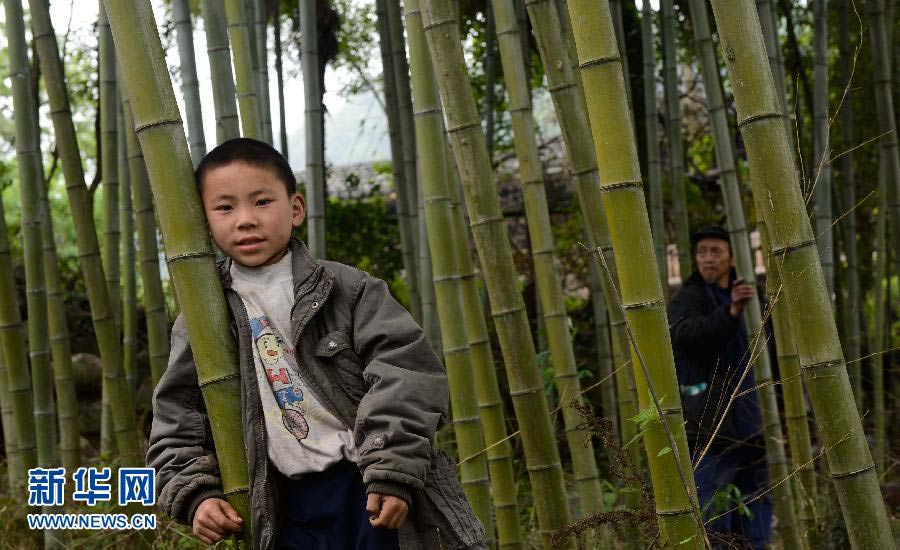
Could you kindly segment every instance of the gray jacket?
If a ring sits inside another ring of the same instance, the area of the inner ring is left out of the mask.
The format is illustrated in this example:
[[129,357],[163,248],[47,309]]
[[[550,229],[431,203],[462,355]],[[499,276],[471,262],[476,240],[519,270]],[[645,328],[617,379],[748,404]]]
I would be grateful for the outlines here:
[[[445,370],[431,349],[421,328],[390,294],[385,282],[344,264],[313,259],[301,242],[291,239],[295,299],[291,311],[291,333],[300,374],[326,408],[353,430],[366,491],[399,496],[410,504],[410,514],[398,533],[402,549],[435,548],[483,548],[484,529],[469,507],[456,476],[455,464],[443,453],[433,448],[433,435],[446,421],[449,394]],[[210,497],[224,498],[209,420],[197,376],[183,318],[179,317],[173,326],[169,364],[153,395],[153,420],[146,463],[157,470],[158,503],[172,519],[191,526],[198,504]],[[218,265],[233,321],[232,331],[239,344],[243,430],[249,469],[253,549],[273,549],[277,527],[278,473],[268,458],[264,420],[254,363],[249,320],[241,298],[231,287],[229,258]]]

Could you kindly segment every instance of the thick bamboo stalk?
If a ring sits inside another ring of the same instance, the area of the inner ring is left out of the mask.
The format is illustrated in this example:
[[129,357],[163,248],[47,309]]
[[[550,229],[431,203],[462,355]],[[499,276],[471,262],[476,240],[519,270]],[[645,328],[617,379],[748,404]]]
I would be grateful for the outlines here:
[[220,143],[240,136],[240,121],[236,102],[227,27],[223,3],[217,0],[202,0],[201,5],[207,44],[207,56],[209,60],[213,92],[213,99],[216,122],[216,142]]
[[[452,210],[453,240],[456,256],[459,263],[464,305],[466,311],[465,320],[474,372],[479,410],[484,433],[491,484],[491,493],[498,536],[499,549],[520,549],[523,543],[518,512],[517,483],[513,468],[513,451],[508,435],[503,402],[499,388],[493,353],[478,287],[478,280],[472,260],[468,233],[465,227],[465,207],[460,198],[460,184],[452,155],[449,149],[449,142],[445,139],[450,201]],[[416,25],[421,26],[421,13],[410,9],[419,5],[411,0],[406,5],[408,26],[417,17]]]
[[[143,1],[110,0],[106,5],[113,34],[116,38],[124,85],[129,98],[136,130],[149,172],[164,237],[169,267],[181,304],[195,358],[199,384],[209,411],[224,493],[244,520],[243,536],[248,545],[251,531],[249,506],[247,462],[238,404],[241,390],[236,345],[231,334],[228,309],[221,286],[199,196],[195,187],[183,183],[192,180],[193,172],[188,148],[150,4]],[[158,79],[147,81],[145,74],[159,75]]]
[[[262,124],[260,118],[259,95],[257,89],[257,75],[254,71],[252,49],[254,45],[250,38],[248,18],[253,12],[247,13],[243,0],[224,0],[225,8],[225,17],[230,40],[235,80],[235,86],[240,115],[242,136],[258,139],[262,139]],[[309,2],[301,2],[302,6]]]
[[659,112],[656,94],[657,83],[656,70],[656,51],[653,30],[653,10],[649,2],[644,2],[642,8],[642,18],[641,23],[643,58],[643,76],[647,169],[647,184],[652,234],[658,269],[663,283],[663,291],[668,295],[668,270],[665,222],[663,207],[663,199],[659,137]]
[[489,160],[485,140],[466,69],[454,7],[450,3],[426,0],[422,4],[423,22],[430,52],[437,75],[453,152],[463,185],[476,247],[483,266],[492,266],[483,272],[507,372],[510,390],[525,452],[526,464],[532,484],[538,524],[545,541],[550,534],[568,524],[570,518],[566,500],[561,466],[553,430],[522,297],[519,291],[511,251]]
[[706,538],[699,512],[685,433],[663,294],[654,254],[649,220],[645,204],[634,135],[608,2],[593,3],[586,0],[570,0],[569,7],[578,54],[603,194],[603,203],[617,260],[622,305],[634,336],[632,359],[640,409],[658,408],[661,420],[648,427],[643,438],[648,457],[655,497],[662,544],[680,544],[684,547],[702,548]]
[[[421,291],[422,326],[436,355],[441,355],[442,343],[440,318],[437,310],[438,305],[433,272],[430,246],[425,215],[426,206],[422,197],[422,188],[417,194],[419,202],[417,219],[418,223],[418,261],[419,287]],[[417,184],[422,185],[421,179]]]
[[828,109],[828,39],[827,0],[813,0],[814,37],[813,42],[814,86],[814,105],[813,128],[814,135],[813,204],[816,238],[826,284],[830,294],[834,295],[834,241],[832,227],[833,216],[832,212],[831,155],[831,144],[829,135],[830,123]]
[[[420,19],[416,13],[407,20],[411,62],[413,67],[411,84],[415,111],[417,148],[421,154],[419,166],[422,171],[420,200],[424,205],[424,220],[427,226],[426,238],[432,253],[426,258],[430,263],[440,325],[443,354],[451,387],[453,422],[459,456],[463,459],[478,453],[477,457],[461,464],[460,475],[468,500],[485,527],[488,544],[492,546],[496,543],[491,512],[490,489],[486,456],[480,452],[485,445],[478,405],[469,339],[466,324],[460,321],[466,317],[454,231],[450,193],[450,179],[438,90]],[[406,0],[406,13],[419,11],[415,0]]]
[[2,350],[0,348],[0,417],[2,417],[2,426],[4,438],[3,450],[6,456],[6,463],[7,477],[10,491],[25,485],[25,469],[22,463],[22,456],[19,451],[18,434],[13,408],[12,398],[9,392],[9,382]]
[[[856,145],[854,141],[853,110],[848,96],[841,108],[841,140],[843,152],[840,167],[844,216],[841,222],[843,231],[843,250],[846,257],[847,291],[844,338],[844,348],[848,356],[854,359],[861,357],[860,315],[861,303],[860,292],[856,213],[856,188],[854,166],[854,157],[851,149]],[[849,28],[849,0],[841,0],[839,6],[840,42],[839,67],[841,86],[850,86],[852,53],[850,45]],[[859,413],[863,412],[863,400],[861,370],[861,361],[854,361],[848,364],[848,371]]]
[[193,27],[191,21],[189,0],[173,0],[172,5],[173,18],[180,62],[181,88],[187,116],[188,134],[193,164],[197,165],[206,153],[206,146],[202,120],[202,111],[199,93],[199,84],[197,75],[193,39]]
[[756,11],[750,1],[712,0],[721,42],[734,91],[738,118],[748,155],[754,194],[762,208],[774,255],[781,267],[792,326],[804,328],[794,331],[802,371],[828,460],[829,467],[840,502],[851,543],[860,548],[884,548],[892,546],[891,533],[872,460],[853,398],[832,310],[815,244],[815,237],[808,219],[783,121]]
[[792,110],[788,108],[786,91],[787,87],[782,52],[778,37],[778,19],[774,5],[771,0],[756,0],[756,6],[761,28],[763,34],[767,58],[773,77],[782,114],[784,126],[791,144],[795,164],[798,163],[797,155],[798,137]]
[[29,4],[33,30],[50,106],[50,110],[72,215],[81,267],[91,309],[92,324],[96,335],[102,363],[104,380],[116,390],[109,392],[115,424],[116,440],[121,464],[134,465],[143,462],[139,445],[133,406],[127,391],[122,364],[122,351],[107,290],[96,231],[91,212],[90,203],[69,103],[64,74],[46,0],[31,0]]
[[[691,20],[711,118],[716,160],[726,211],[728,228],[737,276],[756,288],[755,269],[738,177],[735,167],[735,159],[719,73],[704,0],[690,0]],[[743,308],[756,386],[756,395],[760,408],[770,481],[774,484],[772,498],[782,540],[787,547],[798,548],[806,543],[798,528],[790,483],[779,483],[789,477],[783,436],[763,320],[760,298],[755,294]]]
[[101,6],[98,26],[100,67],[99,72],[101,160],[103,215],[103,235],[102,258],[110,302],[113,309],[117,327],[121,327],[120,252],[120,231],[118,215],[119,189],[116,123],[117,116],[118,94],[116,78],[116,57],[113,41],[105,11]]
[[386,0],[376,0],[376,11],[379,27],[380,47],[383,69],[383,87],[391,151],[392,171],[396,195],[395,203],[401,240],[401,250],[407,285],[409,292],[410,310],[416,320],[421,320],[421,300],[419,292],[419,279],[416,258],[416,235],[417,229],[409,208],[410,203],[409,192],[403,162],[403,149],[395,73],[393,67],[394,59],[392,53],[391,36],[387,17]]
[[271,113],[271,104],[269,87],[268,62],[268,24],[266,0],[253,0],[253,12],[255,27],[254,35],[256,60],[255,67],[257,75],[260,111],[262,126],[262,136],[267,143],[273,143],[273,129]]
[[677,64],[677,44],[673,0],[661,0],[660,4],[662,20],[661,27],[663,59],[663,75],[665,99],[666,130],[669,161],[669,175],[671,186],[672,210],[681,279],[685,281],[693,268],[690,243],[690,226],[688,221],[684,166],[684,151],[681,124],[681,114],[679,86],[680,82]]
[[[609,318],[613,363],[617,369],[628,361],[629,346],[624,319],[609,281],[617,280],[616,260],[613,252],[606,217],[601,213],[602,190],[584,96],[576,73],[573,68],[578,59],[570,56],[575,54],[574,42],[569,33],[568,12],[559,13],[551,0],[529,1],[528,11],[551,92],[551,96],[571,163],[574,182],[585,227],[590,237],[588,241],[592,250],[602,249],[607,261],[609,273],[600,273],[600,279]],[[630,419],[637,414],[637,400],[634,377],[630,368],[619,369],[615,382],[618,407],[618,427],[623,441],[630,441],[637,434],[637,425]],[[640,495],[638,487],[632,487],[626,497],[626,505],[634,509],[639,503]],[[632,463],[640,470],[641,455],[639,446],[633,444],[629,450]]]
[[306,152],[306,188],[308,243],[311,253],[318,258],[325,259],[325,204],[326,196],[324,146],[324,129],[322,101],[322,84],[321,80],[315,2],[300,1],[299,11],[302,35],[301,40],[301,53],[304,88]]
[[[418,178],[416,166],[416,143],[410,86],[409,68],[407,60],[400,5],[400,0],[385,0],[386,15],[390,34],[390,43],[399,118],[405,180],[408,191],[407,195],[408,207],[414,228],[420,225],[418,221]],[[416,242],[419,236],[415,235]]]
[[279,110],[278,108],[279,122],[279,131],[281,154],[287,158],[288,156],[288,142],[286,126],[284,88],[282,54],[281,27],[280,11],[276,10],[274,16],[273,32],[274,36],[275,60],[275,64],[277,87]]
[[15,141],[21,214],[21,236],[24,258],[27,312],[29,361],[20,366],[27,372],[30,365],[33,400],[33,413],[37,450],[37,464],[43,467],[55,466],[59,460],[48,329],[48,315],[41,232],[40,188],[44,185],[38,126],[36,122],[37,110],[32,93],[28,51],[25,35],[23,10],[20,3],[5,2],[7,46],[15,123]]
[[166,310],[160,274],[156,227],[156,218],[147,170],[135,130],[130,103],[127,99],[123,106],[125,131],[134,209],[138,238],[138,253],[143,286],[144,306],[147,325],[148,353],[153,387],[155,387],[166,368],[169,354],[169,320]]
[[122,244],[121,248],[122,302],[123,366],[129,389],[134,397],[139,384],[137,368],[137,309],[134,235],[135,231],[131,181],[128,164],[122,105],[121,99],[117,106],[117,141],[118,171],[120,178],[120,210],[119,215]]
[[771,314],[781,378],[785,420],[793,470],[798,471],[793,484],[797,515],[809,548],[818,548],[820,540],[818,529],[819,519],[817,501],[818,497],[815,465],[813,456],[807,411],[801,376],[800,363],[793,335],[782,282],[780,264],[771,255],[771,249],[764,221],[759,220],[758,229],[767,270],[766,285],[767,298],[772,310]]
[[531,242],[536,282],[560,404],[563,408],[563,420],[580,502],[581,514],[585,516],[603,511],[603,501],[598,472],[592,444],[585,441],[585,431],[577,427],[584,421],[572,404],[582,404],[581,392],[561,283],[556,269],[554,244],[541,162],[535,135],[529,85],[522,56],[515,10],[512,0],[492,0],[501,61],[512,120],[513,135],[523,190],[526,215]]

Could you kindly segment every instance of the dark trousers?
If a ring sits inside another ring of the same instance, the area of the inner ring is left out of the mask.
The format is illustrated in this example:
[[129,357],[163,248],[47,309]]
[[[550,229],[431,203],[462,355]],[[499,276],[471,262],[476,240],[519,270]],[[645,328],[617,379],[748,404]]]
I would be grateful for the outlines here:
[[399,546],[396,530],[372,527],[366,509],[366,494],[362,478],[356,465],[348,461],[342,461],[323,472],[306,474],[299,480],[283,478],[279,488],[279,515],[276,548],[288,550],[397,550]]
[[[771,541],[772,505],[768,495],[747,504],[746,503],[768,487],[768,473],[764,455],[760,453],[750,453],[757,456],[751,457],[740,451],[734,451],[721,454],[711,452],[706,455],[694,473],[701,509],[705,510],[705,519],[711,522],[706,525],[708,531],[728,537],[728,535],[737,534],[747,539],[754,549],[764,549]],[[728,544],[716,544],[714,537],[710,537],[716,547],[735,547]],[[714,499],[717,492],[724,493]],[[739,503],[745,504],[742,508]]]

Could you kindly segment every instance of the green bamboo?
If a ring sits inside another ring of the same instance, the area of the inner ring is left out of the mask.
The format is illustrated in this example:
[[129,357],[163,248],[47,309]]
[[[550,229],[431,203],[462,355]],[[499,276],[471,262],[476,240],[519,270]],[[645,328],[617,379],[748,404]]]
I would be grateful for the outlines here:
[[[228,310],[220,284],[214,254],[205,225],[200,198],[195,187],[183,183],[192,180],[193,172],[188,148],[150,3],[143,1],[110,0],[106,3],[113,34],[116,38],[124,85],[129,98],[136,131],[144,154],[163,233],[169,267],[180,301],[195,359],[199,384],[209,411],[224,493],[244,520],[243,539],[249,545],[251,530],[246,459],[238,404],[241,390],[236,344],[232,337]],[[146,74],[158,75],[158,79],[146,80]]]
[[255,26],[254,37],[255,41],[256,67],[258,84],[259,100],[262,124],[262,136],[267,143],[273,143],[273,132],[271,112],[271,104],[269,88],[268,61],[268,24],[266,0],[253,0],[253,15]]
[[[69,472],[81,465],[80,437],[78,404],[75,388],[71,356],[71,350],[66,311],[59,270],[59,264],[56,247],[47,187],[43,174],[43,166],[39,166],[41,171],[38,189],[42,220],[41,227],[41,236],[48,308],[48,324],[55,393],[57,401],[57,415],[59,427],[59,448],[62,464]],[[39,128],[34,131],[39,136]],[[33,123],[38,124],[37,116]]]
[[[421,225],[418,221],[418,190],[419,186],[416,165],[416,143],[409,75],[409,70],[403,33],[402,18],[400,6],[400,0],[385,0],[386,15],[390,36],[390,43],[399,118],[405,180],[408,190],[407,196],[408,208],[414,228]],[[416,243],[418,236],[414,235]]]
[[886,453],[886,429],[884,387],[884,359],[881,352],[888,349],[885,329],[888,316],[886,300],[885,283],[887,276],[889,226],[888,221],[888,195],[885,184],[888,178],[887,164],[884,160],[885,153],[884,149],[879,149],[879,184],[877,200],[877,215],[874,234],[874,245],[875,257],[873,269],[873,285],[872,292],[874,311],[870,333],[869,348],[874,355],[870,358],[871,376],[872,411],[874,430],[874,458],[877,470],[884,473]]
[[[588,266],[588,281],[591,298],[593,314],[595,347],[597,363],[597,382],[611,377],[613,373],[614,357],[613,357],[608,308],[603,292],[604,287],[603,280],[604,275],[595,261],[589,261]],[[613,431],[616,436],[621,438],[616,386],[610,380],[601,385],[600,390],[601,403],[604,417],[609,419]],[[584,230],[585,240],[592,251],[595,247],[591,234],[585,226]]]
[[831,153],[831,144],[829,135],[830,123],[828,109],[828,41],[827,0],[813,0],[814,37],[813,41],[814,75],[814,106],[813,127],[814,137],[813,204],[816,238],[826,283],[830,294],[834,295],[834,241],[832,228],[833,216],[832,212]]
[[676,29],[673,5],[673,0],[661,0],[660,4],[662,20],[661,28],[663,59],[663,74],[665,101],[666,128],[669,162],[669,174],[671,186],[672,209],[681,280],[684,281],[693,269],[690,242],[690,225],[688,221],[684,166],[684,153],[681,123],[681,115],[677,53]]
[[[458,452],[463,459],[478,453],[477,457],[461,464],[460,475],[468,500],[485,527],[488,545],[496,544],[491,509],[487,460],[482,450],[485,444],[475,387],[475,379],[466,324],[460,321],[466,317],[459,264],[454,243],[453,222],[450,195],[450,180],[438,91],[420,19],[414,15],[406,21],[413,69],[411,86],[415,111],[417,148],[421,153],[422,191],[419,195],[424,206],[424,220],[427,225],[427,238],[432,254],[423,260],[422,267],[426,267],[425,260],[429,261],[433,278],[433,288],[436,295],[443,354],[451,387],[451,405]],[[406,13],[419,11],[415,0],[406,0]],[[423,290],[432,284],[423,284]]]
[[489,160],[485,140],[466,69],[455,11],[450,3],[426,0],[422,4],[423,22],[430,52],[437,75],[453,152],[463,185],[476,247],[483,266],[493,266],[483,272],[507,372],[510,390],[524,448],[526,463],[533,490],[535,508],[540,531],[546,543],[549,534],[570,523],[560,461],[543,386],[522,297],[519,291],[511,251]]
[[391,43],[391,36],[387,17],[386,0],[376,0],[376,13],[379,27],[380,47],[383,69],[383,87],[391,151],[392,171],[396,197],[395,202],[401,239],[401,250],[406,281],[409,291],[410,310],[416,320],[422,319],[416,256],[416,233],[418,229],[414,224],[410,211],[410,198],[403,161],[403,149],[399,110]]
[[[15,141],[21,214],[21,239],[23,247],[26,291],[28,344],[33,398],[33,414],[37,448],[37,464],[43,467],[55,466],[59,461],[48,330],[48,315],[41,232],[40,188],[44,185],[38,128],[36,121],[37,110],[32,93],[27,43],[25,38],[24,17],[21,3],[5,2],[7,46],[15,122]],[[29,362],[25,362],[20,366],[28,373]]]
[[630,78],[630,72],[628,63],[626,42],[625,40],[623,16],[622,11],[622,0],[610,0],[610,7],[615,34],[621,60],[623,73],[625,81],[626,94],[630,105],[632,100]]
[[[690,0],[691,20],[708,102],[716,159],[726,212],[728,228],[737,276],[756,288],[755,269],[735,162],[731,133],[728,122],[723,93],[704,0]],[[755,294],[743,308],[756,386],[756,393],[761,413],[769,476],[773,484],[772,499],[783,544],[787,547],[798,548],[808,546],[798,527],[790,483],[778,483],[788,478],[788,468],[783,441],[784,437],[781,425],[763,321],[760,297]]]
[[206,146],[202,118],[202,111],[199,93],[199,84],[197,75],[193,39],[193,26],[192,26],[189,0],[173,0],[172,4],[173,24],[174,24],[180,62],[181,87],[187,116],[188,133],[193,163],[195,167],[206,154]]
[[302,34],[301,39],[301,54],[304,88],[306,151],[306,188],[308,243],[311,253],[318,258],[325,259],[325,196],[327,192],[325,180],[324,131],[322,100],[322,90],[315,3],[301,1],[299,11]]
[[216,141],[220,143],[240,136],[240,125],[237,106],[235,100],[235,90],[232,71],[230,49],[223,3],[217,0],[202,0],[201,5],[207,44],[207,56],[209,60],[213,92],[213,99],[216,121]]
[[120,210],[119,215],[122,244],[121,248],[122,300],[123,365],[129,389],[134,397],[139,384],[137,368],[137,313],[134,233],[135,233],[131,183],[127,155],[122,104],[121,99],[117,107],[117,138],[118,172],[120,176]]
[[793,485],[798,518],[809,548],[816,548],[820,546],[816,472],[812,449],[809,422],[801,377],[800,362],[790,324],[790,320],[782,284],[780,264],[770,254],[771,249],[764,221],[759,220],[758,227],[767,273],[766,282],[767,299],[772,309],[771,315],[781,379],[784,413],[793,470],[797,471]]
[[884,0],[866,0],[866,9],[870,41],[872,45],[872,53],[876,109],[878,120],[879,133],[883,136],[879,140],[880,155],[879,162],[885,164],[885,178],[888,204],[891,214],[891,233],[890,240],[893,244],[894,270],[900,272],[900,147],[897,135],[898,125],[897,112],[892,89],[891,46],[894,42],[892,32],[893,26]]
[[791,144],[795,165],[798,163],[797,144],[798,136],[793,118],[793,111],[788,108],[786,90],[786,80],[783,59],[778,37],[778,20],[775,8],[771,0],[756,0],[757,11],[764,40],[767,58],[774,81],[779,105],[781,109],[785,130],[788,135],[788,139]]
[[15,280],[3,204],[0,200],[0,337],[7,377],[9,401],[11,402],[12,414],[15,425],[15,437],[21,470],[17,474],[18,481],[24,483],[27,479],[28,469],[38,466],[35,428],[34,405],[25,341],[25,330],[22,325],[16,293]]
[[565,430],[580,502],[581,514],[585,516],[603,511],[603,499],[592,443],[585,441],[585,430],[577,428],[584,421],[573,405],[582,403],[581,392],[562,288],[555,262],[555,249],[543,176],[543,169],[535,135],[529,85],[523,61],[515,10],[512,0],[492,0],[501,61],[512,120],[513,135],[523,190],[526,215],[531,242],[535,275],[557,390],[562,411]]
[[110,301],[113,309],[117,327],[121,327],[120,254],[120,232],[118,215],[119,189],[116,120],[117,116],[118,92],[116,77],[116,54],[105,11],[101,6],[98,26],[99,40],[100,76],[99,80],[100,96],[100,116],[101,181],[103,196],[103,235],[102,258]]
[[[590,237],[588,241],[592,250],[601,249],[607,260],[609,273],[600,273],[601,287],[609,318],[613,363],[619,370],[615,378],[618,424],[621,440],[630,442],[637,433],[637,425],[631,420],[637,413],[637,397],[634,377],[630,368],[620,368],[628,362],[629,344],[623,315],[609,281],[617,280],[616,260],[613,252],[606,218],[601,212],[602,192],[591,130],[588,122],[587,109],[577,73],[573,68],[578,59],[570,56],[575,54],[574,41],[571,36],[567,12],[559,12],[551,0],[539,0],[528,3],[528,11],[551,92],[552,99],[572,166],[573,177],[583,221]],[[634,510],[639,504],[640,498],[639,488],[634,485],[626,495],[626,505]],[[641,454],[639,446],[633,445],[628,448],[632,464],[640,470]]]
[[653,250],[653,244],[643,191],[634,135],[608,2],[597,3],[586,0],[570,0],[569,6],[596,153],[604,205],[617,262],[622,306],[634,337],[632,357],[640,409],[658,408],[662,421],[652,423],[643,435],[654,491],[662,545],[680,544],[686,547],[703,547],[706,538],[699,512],[685,433],[663,294]]
[[747,151],[754,194],[762,208],[774,255],[781,267],[791,326],[803,328],[794,332],[806,388],[818,423],[830,470],[841,506],[851,543],[857,548],[887,548],[893,544],[876,473],[853,398],[811,225],[808,219],[786,133],[756,11],[751,1],[713,0],[713,7],[731,81],[741,84],[733,86],[738,118]]
[[662,280],[664,293],[668,294],[668,270],[665,222],[663,210],[663,198],[659,141],[659,112],[656,95],[657,80],[656,73],[656,51],[653,30],[653,9],[649,2],[644,2],[642,6],[642,19],[641,23],[643,58],[643,75],[645,122],[648,191],[651,226],[658,269]]
[[19,451],[18,434],[13,408],[12,398],[9,392],[9,382],[2,350],[0,350],[0,416],[2,416],[2,426],[4,438],[3,447],[6,460],[7,477],[10,491],[25,485],[25,480],[23,476],[25,472],[22,462],[22,457]]
[[275,64],[277,87],[279,110],[279,131],[281,152],[283,156],[288,157],[288,142],[286,126],[283,73],[282,55],[281,24],[280,11],[275,9],[273,26],[275,57]]
[[[861,357],[860,315],[861,304],[860,292],[856,213],[856,189],[853,154],[851,150],[854,146],[853,109],[848,96],[841,108],[841,140],[843,152],[840,167],[842,184],[841,188],[844,214],[842,221],[843,239],[843,248],[846,259],[847,284],[846,288],[847,296],[845,311],[844,349],[849,357],[856,359]],[[849,0],[841,0],[839,4],[840,43],[839,68],[842,86],[849,86],[851,81],[851,68],[852,54],[849,35]],[[863,398],[860,360],[848,364],[848,371],[859,413],[863,412]]]
[[[422,326],[436,355],[441,355],[442,343],[441,326],[437,310],[438,306],[432,265],[431,250],[425,218],[425,203],[422,197],[422,188],[417,194],[419,202],[417,219],[418,223],[418,260],[419,286],[421,294]],[[419,186],[423,185],[420,179]]]
[[135,218],[137,227],[138,241],[138,252],[143,286],[144,308],[147,326],[148,352],[152,384],[155,388],[167,365],[169,350],[169,321],[166,310],[160,274],[156,227],[156,219],[146,166],[135,130],[130,103],[127,99],[123,104],[124,121]]
[[248,14],[242,0],[224,0],[225,8],[225,17],[230,40],[235,80],[235,85],[240,115],[242,136],[258,139],[262,139],[262,124],[260,118],[259,96],[257,89],[257,75],[254,71],[252,49],[254,45],[250,38],[248,20]]
[[109,393],[115,426],[116,443],[121,464],[134,465],[144,462],[139,444],[133,407],[122,367],[122,349],[106,284],[90,202],[68,99],[63,68],[50,18],[48,0],[31,0],[29,4],[33,30],[50,106],[50,110],[72,215],[81,267],[89,300],[94,331],[96,335],[102,363],[104,380],[113,389]]

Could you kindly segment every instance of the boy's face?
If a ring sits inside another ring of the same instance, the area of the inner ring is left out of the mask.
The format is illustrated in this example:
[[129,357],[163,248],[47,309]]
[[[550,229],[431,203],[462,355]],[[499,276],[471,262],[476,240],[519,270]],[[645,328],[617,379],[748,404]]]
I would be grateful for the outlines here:
[[250,267],[269,265],[278,262],[284,255],[293,228],[301,225],[305,216],[305,201],[300,194],[288,195],[285,184],[277,177],[274,171],[240,162],[235,162],[209,171],[204,176],[201,196],[211,235],[215,243],[225,254],[241,264]]

